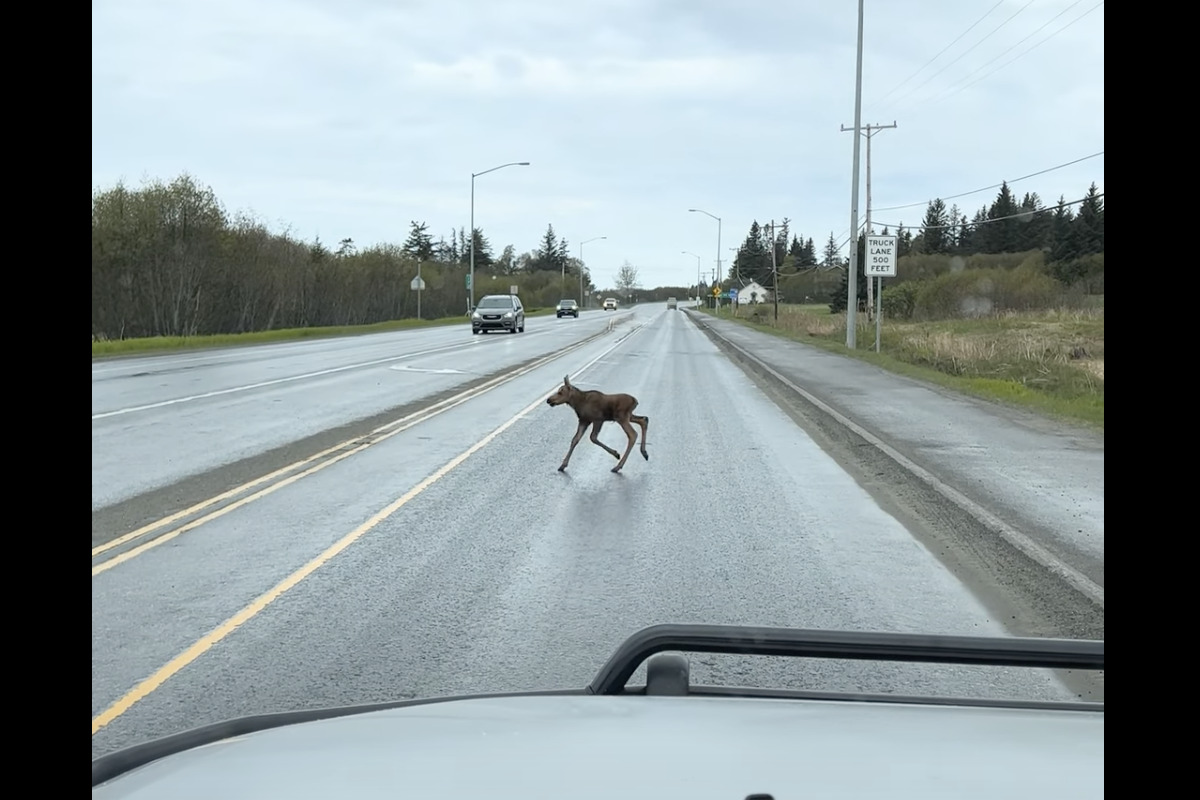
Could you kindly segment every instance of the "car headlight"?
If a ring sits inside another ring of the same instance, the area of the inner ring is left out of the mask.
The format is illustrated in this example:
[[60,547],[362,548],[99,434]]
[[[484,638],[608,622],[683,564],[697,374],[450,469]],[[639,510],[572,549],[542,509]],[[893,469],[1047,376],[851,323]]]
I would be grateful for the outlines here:
[[472,319],[477,320],[481,319],[480,313],[477,311],[472,314]]
[[511,312],[506,312],[504,315],[505,318],[511,318],[514,316],[513,312],[509,311]]

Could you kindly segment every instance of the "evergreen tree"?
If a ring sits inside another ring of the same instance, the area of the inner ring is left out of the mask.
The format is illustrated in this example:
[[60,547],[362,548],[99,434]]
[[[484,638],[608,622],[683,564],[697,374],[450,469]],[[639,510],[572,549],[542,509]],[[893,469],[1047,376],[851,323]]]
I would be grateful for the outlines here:
[[1021,224],[1015,218],[1019,209],[1007,182],[1003,182],[996,199],[988,209],[987,218],[990,222],[983,227],[982,240],[986,248],[983,252],[994,253],[1008,253],[1020,251],[1020,247],[1018,226]]
[[818,266],[818,261],[816,257],[813,238],[809,237],[805,242],[803,250],[803,255],[801,265],[806,268]]
[[922,222],[921,241],[921,251],[927,253],[947,253],[949,249],[947,242],[947,226],[949,222],[949,217],[944,202],[939,198],[930,202]]
[[409,235],[403,247],[404,256],[423,262],[430,261],[435,253],[431,235],[427,231],[427,225],[423,222],[412,221]]
[[539,246],[533,253],[530,262],[530,269],[536,271],[559,271],[560,265],[559,259],[560,253],[558,241],[551,224],[549,224],[541,242]]
[[1021,201],[1018,213],[1022,214],[1018,219],[1020,224],[1018,230],[1018,250],[1030,250],[1039,249],[1045,246],[1049,239],[1049,227],[1052,221],[1051,216],[1043,212],[1044,207],[1039,196],[1036,192],[1025,194]]
[[913,235],[910,229],[905,229],[902,222],[897,231],[897,259],[909,255],[913,249]]
[[831,269],[840,265],[839,252],[839,248],[832,232],[831,232],[828,240],[824,248],[821,266],[825,269]]
[[[477,269],[486,269],[491,267],[495,262],[492,253],[490,244],[479,228],[475,228],[473,236],[473,244],[475,249],[474,260]],[[466,253],[465,259],[469,264],[470,256],[469,248]]]
[[743,282],[756,281],[765,286],[769,285],[769,274],[771,270],[770,255],[765,239],[765,230],[754,220],[747,236],[737,253],[726,279],[736,284],[739,279]]
[[1071,225],[1071,236],[1075,257],[1104,252],[1103,201],[1098,195],[1098,189],[1093,181]]
[[1051,225],[1051,235],[1049,261],[1054,262],[1064,261],[1076,257],[1075,244],[1072,237],[1073,219],[1073,213],[1070,207],[1065,204],[1064,198],[1060,195],[1059,202],[1054,212]]
[[948,226],[945,237],[944,244],[946,248],[945,252],[955,254],[959,253],[959,248],[960,238],[962,230],[961,225],[963,215],[957,205],[953,203],[947,215],[947,222]]

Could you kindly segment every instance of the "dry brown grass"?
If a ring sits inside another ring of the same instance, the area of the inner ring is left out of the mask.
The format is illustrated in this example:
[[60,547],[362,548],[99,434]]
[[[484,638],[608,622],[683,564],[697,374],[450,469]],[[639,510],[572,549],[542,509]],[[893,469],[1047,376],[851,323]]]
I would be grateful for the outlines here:
[[[1028,400],[1033,395],[1032,403],[1103,425],[1104,357],[1103,307],[1097,308],[1064,308],[1025,312],[1009,311],[976,318],[918,322],[881,320],[881,365],[900,363],[933,370],[966,387],[1000,399]],[[846,315],[830,314],[827,307],[780,305],[778,322],[770,305],[739,313],[740,318],[792,338],[813,342],[837,350],[844,350]],[[875,322],[862,313],[858,317],[858,355],[877,359],[872,352],[875,338]]]

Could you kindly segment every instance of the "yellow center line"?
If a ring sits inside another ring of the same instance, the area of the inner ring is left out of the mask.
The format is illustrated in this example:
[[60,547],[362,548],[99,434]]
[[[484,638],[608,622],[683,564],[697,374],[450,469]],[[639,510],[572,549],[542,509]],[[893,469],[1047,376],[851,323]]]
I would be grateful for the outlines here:
[[[136,686],[91,721],[93,735],[116,719],[214,646],[359,539],[489,443],[527,414],[545,402],[544,393],[485,437],[422,481],[292,574],[220,625]],[[576,378],[642,328],[638,327],[606,349],[578,370],[571,376]]]
[[[375,429],[370,435],[377,437],[335,457],[277,483],[160,536],[92,568],[92,576],[97,575],[150,549],[259,499],[399,433],[498,387],[590,343],[594,337],[585,340],[542,358],[519,371],[492,379],[480,385]],[[256,486],[326,457],[355,443],[364,437],[349,440],[222,493],[214,497],[158,520],[92,549],[92,558],[107,551],[246,491]]]

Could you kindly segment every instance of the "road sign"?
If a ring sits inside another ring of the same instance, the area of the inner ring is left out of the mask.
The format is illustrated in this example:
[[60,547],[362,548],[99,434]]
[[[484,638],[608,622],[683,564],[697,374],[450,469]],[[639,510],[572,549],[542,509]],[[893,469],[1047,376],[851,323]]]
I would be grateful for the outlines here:
[[423,291],[425,288],[425,283],[422,277],[417,276],[411,281],[410,286],[411,290],[416,291]]
[[867,257],[864,272],[867,277],[895,277],[897,267],[897,236],[870,235],[866,237],[866,253]]
[[465,285],[468,290],[471,289],[471,277],[470,273],[467,273],[465,283]]
[[729,295],[730,299],[736,301],[737,299],[737,289],[729,289]]
[[721,293],[719,287],[713,287],[712,292],[712,296],[716,297],[720,296]]
[[518,286],[516,285],[510,285],[510,294],[513,295],[517,295],[518,293]]

